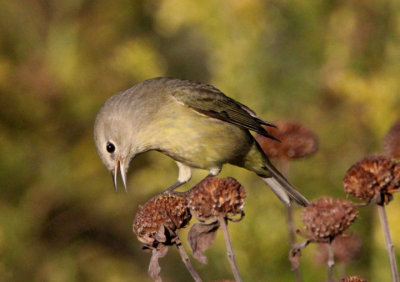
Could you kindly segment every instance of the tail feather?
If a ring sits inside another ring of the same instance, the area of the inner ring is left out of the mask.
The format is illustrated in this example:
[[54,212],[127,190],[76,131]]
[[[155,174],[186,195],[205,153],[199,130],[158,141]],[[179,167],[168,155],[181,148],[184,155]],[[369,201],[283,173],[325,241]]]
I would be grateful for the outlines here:
[[275,180],[277,179],[270,177],[272,178],[262,178],[262,179],[272,190],[280,200],[288,206],[292,205],[291,204],[291,201],[288,195],[284,189],[282,189],[282,186]]
[[306,206],[310,203],[303,195],[299,193],[273,165],[263,151],[258,143],[254,141],[253,147],[249,150],[242,163],[236,164],[254,172],[263,179],[263,180],[286,205],[290,206],[291,200],[302,206]]
[[263,180],[274,192],[286,205],[290,206],[291,199],[298,204],[302,206],[307,206],[310,202],[290,184],[286,179],[273,165],[269,163],[266,169],[270,172],[272,177],[268,178],[261,177]]

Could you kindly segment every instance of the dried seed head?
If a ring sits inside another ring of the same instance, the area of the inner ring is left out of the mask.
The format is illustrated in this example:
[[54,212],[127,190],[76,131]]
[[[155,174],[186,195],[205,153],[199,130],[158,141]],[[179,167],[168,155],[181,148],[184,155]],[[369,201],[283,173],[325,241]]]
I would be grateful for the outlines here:
[[148,246],[156,246],[160,243],[166,244],[170,244],[172,239],[175,237],[175,232],[177,229],[185,227],[189,222],[191,218],[190,210],[187,205],[187,201],[186,197],[172,193],[164,193],[154,197],[148,201],[145,205],[141,206],[135,216],[133,229],[138,238],[138,240]]
[[233,178],[224,178],[208,177],[193,188],[188,196],[189,206],[194,216],[200,220],[206,220],[212,217],[216,217],[220,215],[228,216],[229,215],[234,215],[243,213],[244,201],[246,194],[243,186]]
[[[334,240],[334,254],[335,262],[344,263],[348,263],[355,259],[359,254],[361,250],[362,245],[361,240],[358,235],[352,234],[344,234],[337,236]],[[329,248],[328,244],[319,244],[317,251],[316,259],[318,262],[326,264],[328,260]]]
[[318,141],[316,135],[309,129],[297,122],[283,121],[279,121],[274,124],[278,127],[276,128],[268,127],[268,132],[273,136],[280,140],[282,142],[277,142],[274,140],[270,139],[258,134],[256,137],[257,142],[259,143],[263,150],[269,158],[291,159],[300,158],[311,155],[317,151],[318,147]]
[[358,215],[358,213],[353,203],[344,199],[336,199],[325,197],[312,202],[309,206],[306,207],[303,213],[303,222],[311,238],[318,241],[323,240],[332,239],[336,236],[339,235],[351,225]]
[[378,204],[387,203],[393,199],[392,193],[398,191],[400,184],[400,164],[395,162],[388,157],[384,156],[369,156],[353,165],[347,172],[343,180],[344,188],[345,192],[352,195],[361,200],[371,201],[371,200]]
[[348,276],[348,277],[340,279],[340,282],[367,282],[367,280],[362,278],[358,276]]
[[395,158],[400,158],[400,119],[396,121],[396,122],[390,129],[384,139],[384,149],[387,155],[388,155]]

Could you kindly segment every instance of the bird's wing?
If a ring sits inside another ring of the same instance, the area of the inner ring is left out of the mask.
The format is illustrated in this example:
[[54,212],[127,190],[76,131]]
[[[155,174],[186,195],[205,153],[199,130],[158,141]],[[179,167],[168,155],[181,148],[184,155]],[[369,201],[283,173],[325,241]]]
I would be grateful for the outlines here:
[[254,131],[264,136],[273,139],[277,140],[267,132],[262,125],[265,125],[275,127],[275,125],[260,119],[256,115],[251,109],[227,96],[213,86],[199,83],[192,83],[175,88],[171,95],[179,102],[202,114],[236,125],[240,127]]

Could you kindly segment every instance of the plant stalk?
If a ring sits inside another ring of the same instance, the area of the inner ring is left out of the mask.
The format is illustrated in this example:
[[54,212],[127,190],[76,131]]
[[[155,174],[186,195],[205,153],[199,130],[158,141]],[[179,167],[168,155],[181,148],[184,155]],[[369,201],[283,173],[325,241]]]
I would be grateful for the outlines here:
[[378,204],[377,206],[380,219],[385,239],[386,247],[388,253],[391,271],[392,279],[395,282],[399,282],[399,277],[397,265],[395,256],[394,251],[394,245],[393,245],[390,233],[389,226],[385,209],[384,204]]
[[191,263],[186,251],[185,250],[179,238],[177,237],[175,242],[178,249],[183,262],[191,275],[195,282],[202,282],[202,280],[199,275],[194,268]]
[[327,263],[328,267],[328,280],[329,282],[333,282],[334,281],[333,277],[334,271],[334,267],[335,263],[334,258],[334,240],[333,240],[329,243],[328,252],[328,259]]
[[234,276],[236,282],[241,282],[242,280],[236,262],[233,250],[229,233],[227,227],[226,220],[223,216],[219,216],[218,219],[220,225],[223,233],[227,250],[227,252],[228,260],[231,266]]
[[[292,206],[288,206],[286,207],[287,215],[287,230],[288,234],[289,246],[292,248],[296,241],[294,224],[293,215],[293,210]],[[282,158],[281,163],[281,170],[283,175],[288,179],[289,179],[289,161]],[[293,270],[295,274],[296,282],[301,282],[302,280],[300,269],[300,264],[298,267],[293,269]]]

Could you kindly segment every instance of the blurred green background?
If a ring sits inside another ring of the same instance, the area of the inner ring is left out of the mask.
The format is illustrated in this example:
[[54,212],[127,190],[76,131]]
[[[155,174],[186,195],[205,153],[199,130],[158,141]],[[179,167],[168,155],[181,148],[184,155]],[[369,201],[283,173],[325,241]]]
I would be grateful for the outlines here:
[[[300,121],[319,135],[320,149],[313,157],[291,163],[291,180],[310,200],[323,195],[343,197],[342,178],[351,165],[368,154],[382,152],[382,139],[399,114],[400,94],[400,2],[396,0],[335,0],[319,1],[297,0],[266,1],[258,0],[200,1],[184,0],[116,1],[94,0],[43,0],[17,1],[0,0],[0,281],[149,281],[147,270],[150,254],[141,252],[141,246],[132,232],[132,222],[138,206],[175,181],[178,172],[173,161],[158,153],[149,153],[136,158],[131,166],[128,182],[129,193],[114,193],[111,177],[96,154],[92,134],[93,122],[100,106],[111,95],[145,79],[157,76],[172,76],[211,83],[232,97],[246,104],[266,120],[290,119]],[[239,267],[245,281],[294,281],[287,258],[288,252],[284,207],[256,176],[239,168],[226,166],[220,175],[236,177],[247,188],[246,217],[242,222],[229,225]],[[383,237],[374,207],[363,208],[351,231],[362,236],[363,246],[361,257],[347,267],[348,274],[358,274],[372,281],[390,281],[389,267],[383,243]],[[205,281],[232,278],[221,233],[208,253],[209,265],[192,262]],[[175,248],[171,248],[167,256],[161,260],[164,281],[190,281],[189,276]],[[315,245],[304,250],[301,261],[304,281],[323,281],[327,276],[326,266],[315,262]],[[396,198],[387,208],[397,253],[400,257],[400,201]],[[206,171],[197,171],[187,188],[206,175]],[[296,224],[301,227],[301,211],[296,209]],[[187,230],[180,233],[185,239]]]

